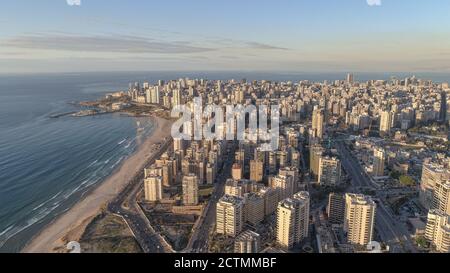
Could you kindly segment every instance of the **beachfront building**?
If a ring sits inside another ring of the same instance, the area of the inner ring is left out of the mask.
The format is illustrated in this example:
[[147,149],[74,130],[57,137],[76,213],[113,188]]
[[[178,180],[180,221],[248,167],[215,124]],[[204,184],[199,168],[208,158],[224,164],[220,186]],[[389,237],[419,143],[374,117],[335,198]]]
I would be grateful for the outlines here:
[[144,181],[144,186],[145,200],[149,202],[155,202],[160,201],[163,197],[163,191],[162,180],[163,180],[161,176],[153,175],[149,175]]

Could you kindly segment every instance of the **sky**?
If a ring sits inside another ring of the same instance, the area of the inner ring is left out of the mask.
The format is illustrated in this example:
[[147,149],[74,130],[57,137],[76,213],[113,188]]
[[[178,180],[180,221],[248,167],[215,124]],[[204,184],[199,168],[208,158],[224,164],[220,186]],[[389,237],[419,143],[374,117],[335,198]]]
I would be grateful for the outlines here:
[[0,4],[0,73],[82,72],[87,71],[261,71],[321,72],[450,72],[450,1],[434,0],[259,0],[33,0],[3,0]]

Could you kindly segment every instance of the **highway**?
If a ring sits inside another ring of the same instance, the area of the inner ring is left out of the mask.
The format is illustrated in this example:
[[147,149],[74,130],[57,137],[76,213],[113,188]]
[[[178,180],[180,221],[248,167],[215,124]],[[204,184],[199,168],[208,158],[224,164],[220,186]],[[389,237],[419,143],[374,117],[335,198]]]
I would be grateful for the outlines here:
[[[134,178],[120,194],[108,205],[108,211],[123,218],[126,222],[137,241],[145,253],[171,253],[173,250],[160,234],[156,233],[149,221],[137,203],[137,196],[143,188],[144,172],[140,170],[134,177]],[[172,141],[166,140],[158,149],[151,158],[147,161],[146,166],[150,166],[158,158],[170,147]]]
[[[377,205],[375,226],[382,240],[390,247],[390,251],[395,253],[400,252],[405,252],[417,253],[417,249],[412,242],[411,236],[407,229],[403,225],[403,223],[397,222],[385,206],[381,198]],[[352,177],[352,182],[355,192],[360,192],[361,188],[365,188],[373,190],[377,190],[371,183],[371,179],[363,169],[359,163],[342,142],[335,142],[341,158],[342,164],[348,175]],[[377,192],[377,198],[378,196],[378,190]]]
[[208,202],[203,214],[196,226],[197,227],[194,231],[188,244],[188,246],[185,252],[200,253],[207,253],[209,248],[209,234],[211,230],[214,226],[216,217],[216,205],[220,198],[224,195],[226,180],[231,177],[231,168],[234,161],[234,156],[236,147],[234,143],[228,154],[223,166],[222,171],[218,175],[215,187],[212,194],[211,198]]

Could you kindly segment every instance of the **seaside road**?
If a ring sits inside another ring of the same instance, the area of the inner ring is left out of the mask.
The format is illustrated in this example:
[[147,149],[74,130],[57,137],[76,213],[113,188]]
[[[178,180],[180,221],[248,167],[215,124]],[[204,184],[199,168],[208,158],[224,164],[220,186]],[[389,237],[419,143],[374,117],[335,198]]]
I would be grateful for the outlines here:
[[[160,253],[173,252],[172,248],[165,241],[151,226],[147,218],[141,212],[138,204],[137,203],[137,196],[143,187],[142,182],[144,178],[144,174],[143,171],[139,171],[134,177],[134,178],[127,186],[108,206],[108,210],[113,213],[121,216],[126,222],[142,249],[146,253]],[[172,141],[166,140],[161,146],[147,162],[146,166],[150,165],[168,149]]]

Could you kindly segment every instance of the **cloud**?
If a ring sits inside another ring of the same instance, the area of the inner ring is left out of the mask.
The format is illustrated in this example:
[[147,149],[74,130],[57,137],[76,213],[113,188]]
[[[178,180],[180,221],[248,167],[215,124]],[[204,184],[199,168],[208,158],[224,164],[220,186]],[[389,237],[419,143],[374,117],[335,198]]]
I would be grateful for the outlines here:
[[81,6],[81,0],[66,0],[67,4],[70,6]]
[[366,0],[368,5],[371,6],[380,6],[382,5],[382,1],[380,0]]
[[252,48],[257,49],[274,50],[287,50],[287,48],[279,47],[266,44],[255,42],[247,42],[247,45]]
[[215,49],[194,46],[187,42],[180,42],[158,41],[141,37],[133,36],[84,36],[57,34],[49,35],[31,35],[17,36],[3,42],[1,45],[18,49],[52,50],[82,52],[99,52],[122,53],[157,53],[161,54],[192,53],[197,53],[211,51]]

